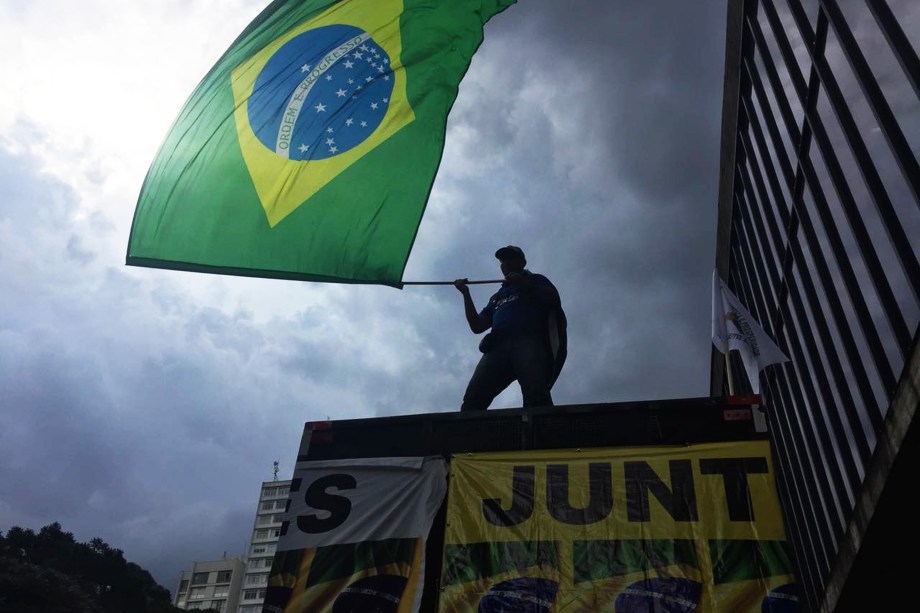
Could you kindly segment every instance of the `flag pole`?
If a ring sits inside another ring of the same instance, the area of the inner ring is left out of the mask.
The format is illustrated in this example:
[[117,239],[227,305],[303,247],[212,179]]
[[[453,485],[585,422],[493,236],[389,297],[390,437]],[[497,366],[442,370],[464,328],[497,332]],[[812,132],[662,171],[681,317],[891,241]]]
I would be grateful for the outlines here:
[[732,370],[729,357],[730,357],[730,349],[726,340],[723,344],[723,353],[725,361],[725,366],[727,374],[728,380],[729,392],[729,396],[734,395],[734,384],[733,379]]
[[[401,285],[454,285],[454,281],[403,281]],[[470,280],[466,281],[466,285],[479,284],[503,283],[506,279],[496,279],[492,280]]]
[[730,359],[730,351],[727,328],[725,322],[728,314],[725,309],[723,290],[724,286],[718,274],[717,269],[713,269],[713,325],[718,327],[713,332],[714,341],[717,333],[722,340],[722,345],[721,350],[724,356],[725,364],[725,369],[727,374],[729,391],[730,396],[734,395],[734,384]]

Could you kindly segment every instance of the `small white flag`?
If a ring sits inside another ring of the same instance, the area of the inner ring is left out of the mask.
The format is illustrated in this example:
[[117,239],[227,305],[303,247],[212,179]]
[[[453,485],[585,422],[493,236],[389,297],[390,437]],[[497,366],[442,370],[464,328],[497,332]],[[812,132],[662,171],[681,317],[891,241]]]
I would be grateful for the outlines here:
[[712,342],[719,351],[726,353],[731,350],[739,350],[753,392],[759,395],[759,374],[762,369],[771,364],[789,361],[789,359],[765,332],[737,298],[720,279],[716,270],[713,271]]

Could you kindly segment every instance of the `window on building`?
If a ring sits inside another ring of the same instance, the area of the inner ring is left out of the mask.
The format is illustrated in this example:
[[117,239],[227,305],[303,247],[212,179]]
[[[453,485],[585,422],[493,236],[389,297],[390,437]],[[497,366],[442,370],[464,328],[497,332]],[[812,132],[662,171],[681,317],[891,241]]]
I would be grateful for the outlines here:
[[266,529],[258,529],[260,530],[256,530],[254,535],[254,539],[264,539],[269,537],[269,531]]
[[267,501],[261,503],[260,508],[261,511],[265,511],[272,510],[274,507],[274,501]]
[[254,545],[251,549],[251,555],[255,555],[260,554],[267,553],[267,546],[265,545]]
[[178,590],[180,594],[185,593],[188,588],[189,582],[189,580],[181,580],[180,583],[179,590]]
[[216,581],[218,583],[228,583],[231,581],[233,570],[227,571],[218,571]]
[[206,584],[208,581],[209,573],[205,572],[200,573],[193,573],[191,581],[191,585],[197,585]]
[[281,496],[287,496],[289,491],[289,487],[278,487],[277,490],[276,495]]
[[266,588],[261,588],[259,589],[249,589],[243,590],[242,599],[245,600],[255,600],[257,599],[264,600],[266,593]]
[[265,553],[274,553],[276,550],[277,544],[275,543],[265,544]]
[[212,597],[216,598],[220,598],[227,597],[229,593],[229,585],[220,585],[215,587]]
[[276,537],[280,537],[280,529],[275,529],[270,531],[273,537],[278,538]]
[[271,487],[273,488],[265,488],[263,491],[263,497],[273,497],[275,496],[276,488]]
[[279,501],[275,501],[275,509],[285,509],[286,507],[287,501],[285,500],[277,500]]
[[215,600],[210,602],[210,608],[222,613],[226,611],[226,607],[227,601],[225,600]]
[[283,520],[283,515],[279,514],[269,515],[259,516],[258,521],[258,525],[267,525],[279,523]]
[[263,585],[267,583],[268,573],[259,573],[257,574],[250,574],[246,576],[246,585]]
[[266,588],[259,588],[257,589],[249,589],[243,590],[242,599],[246,601],[259,599],[264,600],[266,593]]
[[188,597],[190,599],[197,599],[204,598],[206,594],[206,587],[193,587],[190,591]]

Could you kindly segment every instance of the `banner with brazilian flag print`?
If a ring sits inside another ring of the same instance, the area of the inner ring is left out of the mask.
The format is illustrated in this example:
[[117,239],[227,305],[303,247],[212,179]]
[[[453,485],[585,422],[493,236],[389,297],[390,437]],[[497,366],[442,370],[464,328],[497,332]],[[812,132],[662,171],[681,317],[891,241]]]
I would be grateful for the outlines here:
[[573,613],[580,612],[635,613],[790,613],[798,610],[797,590],[773,475],[773,465],[767,440],[670,447],[646,447],[470,454],[452,458],[439,613]]
[[338,613],[347,612],[418,613],[425,580],[425,547],[429,531],[446,493],[447,462],[441,457],[421,458],[407,457],[299,462],[296,467],[276,553],[274,557],[262,610],[269,613]]
[[447,116],[472,57],[483,40],[483,24],[516,0],[275,0],[250,24],[213,67],[186,102],[153,161],[139,195],[127,251],[127,265],[251,276],[338,282],[387,284],[398,288],[443,152]]

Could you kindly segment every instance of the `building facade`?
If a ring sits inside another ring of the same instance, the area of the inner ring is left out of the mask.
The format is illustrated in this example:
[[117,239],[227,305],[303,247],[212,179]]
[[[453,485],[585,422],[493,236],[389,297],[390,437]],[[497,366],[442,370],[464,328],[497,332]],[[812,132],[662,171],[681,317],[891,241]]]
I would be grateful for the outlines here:
[[[920,79],[920,6],[913,0],[729,0],[717,232],[717,271],[791,360],[761,372],[763,396],[788,532],[794,545],[802,611],[861,611],[866,598],[875,610],[895,610],[907,597],[913,569],[891,557],[893,549],[911,551],[918,542],[917,522],[909,515],[918,445],[916,413],[920,388],[918,325],[920,321]],[[713,352],[711,392],[714,397],[728,392],[722,355]],[[735,381],[745,380],[740,364],[732,363]]]
[[230,613],[236,611],[245,568],[245,557],[234,557],[213,561],[193,563],[191,569],[182,571],[175,593],[174,604],[179,608],[188,610],[209,609]]
[[260,613],[265,596],[269,574],[279,538],[283,516],[288,497],[291,481],[282,481],[277,480],[261,482],[260,493],[249,546],[245,570],[240,589],[237,613]]

